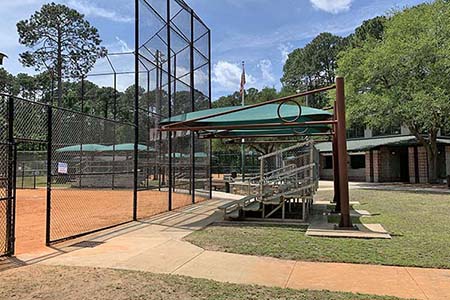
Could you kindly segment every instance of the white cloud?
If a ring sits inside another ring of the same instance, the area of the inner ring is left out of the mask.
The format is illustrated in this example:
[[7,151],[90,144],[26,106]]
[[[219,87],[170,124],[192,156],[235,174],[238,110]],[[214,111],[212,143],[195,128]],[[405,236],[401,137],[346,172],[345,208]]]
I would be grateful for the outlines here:
[[315,8],[334,14],[336,14],[340,12],[347,11],[349,10],[353,1],[354,0],[310,0],[310,1]]
[[195,86],[198,88],[201,87],[205,86],[207,83],[209,86],[209,77],[207,73],[206,73],[202,70],[197,70],[194,75]]
[[117,42],[120,47],[121,52],[134,52],[134,49],[131,49],[125,41],[116,36],[116,38],[115,36]]
[[259,62],[258,67],[260,68],[262,75],[262,80],[264,84],[269,85],[269,84],[274,82],[275,80],[275,76],[273,73],[273,69],[272,62],[268,59],[264,59]]
[[130,23],[134,22],[134,18],[131,16],[122,15],[115,11],[96,6],[88,1],[84,0],[68,0],[67,4],[81,13],[87,16],[98,17],[106,19],[117,22]]
[[[221,60],[216,63],[213,68],[213,74],[212,81],[217,84],[220,89],[226,91],[237,91],[240,87],[240,83],[242,72],[240,65]],[[247,73],[246,78],[247,85],[251,85],[255,83],[254,77]]]
[[277,48],[280,50],[281,58],[281,63],[284,65],[286,62],[290,53],[291,53],[294,47],[291,43],[285,43],[287,44],[282,44]]

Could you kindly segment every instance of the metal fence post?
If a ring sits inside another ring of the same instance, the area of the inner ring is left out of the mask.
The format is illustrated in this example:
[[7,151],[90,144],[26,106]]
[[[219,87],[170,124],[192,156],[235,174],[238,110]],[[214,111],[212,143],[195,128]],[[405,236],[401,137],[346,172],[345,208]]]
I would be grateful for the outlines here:
[[[195,105],[195,92],[194,85],[195,87],[194,62],[194,39],[195,41],[194,32],[194,13],[192,10],[190,13],[191,20],[190,21],[191,30],[190,53],[190,80],[191,102],[191,111],[193,112],[196,110]],[[191,181],[192,203],[195,204],[195,193],[196,182],[195,159],[195,133],[190,131],[191,135]]]
[[[211,109],[212,107],[212,85],[211,80],[212,76],[211,71],[212,73],[211,58],[211,32],[212,31],[208,30],[208,81],[208,108]],[[208,163],[209,169],[209,199],[212,199],[213,195],[212,188],[213,181],[212,174],[212,154],[213,156],[212,142],[213,141],[209,140],[209,159]]]
[[[171,81],[172,77],[171,55],[172,50],[171,47],[171,28],[170,24],[171,20],[170,5],[170,0],[167,0],[167,53],[168,59],[167,63],[168,75],[168,84],[167,88],[168,100],[168,114],[169,118],[172,117],[172,96]],[[169,158],[168,160],[169,168],[168,189],[169,187],[168,210],[172,211],[173,192],[172,190],[173,186],[173,182],[174,176],[172,159],[173,157],[172,136],[172,132],[168,132],[168,148]]]
[[51,171],[52,173],[52,141],[53,133],[52,135],[53,121],[53,111],[52,113],[53,108],[51,106],[47,106],[48,111],[47,118],[47,188],[46,211],[46,245],[50,245],[51,235],[51,196],[52,176]]
[[139,117],[138,113],[139,99],[139,0],[135,0],[135,88],[134,111],[135,139],[134,148],[134,169],[133,208],[133,220],[136,221],[137,219],[137,206],[138,196],[137,192],[138,186],[138,153],[139,131]]
[[15,178],[13,178],[14,174],[14,133],[14,101],[13,97],[8,97],[8,174],[7,215],[7,222],[6,226],[7,236],[7,254],[14,255],[15,241],[14,221],[15,215],[14,216],[15,206],[14,195],[15,193],[15,185],[14,187]]
[[22,162],[22,173],[21,184],[21,188],[23,189],[25,188],[24,184],[25,176],[25,164],[26,163]]

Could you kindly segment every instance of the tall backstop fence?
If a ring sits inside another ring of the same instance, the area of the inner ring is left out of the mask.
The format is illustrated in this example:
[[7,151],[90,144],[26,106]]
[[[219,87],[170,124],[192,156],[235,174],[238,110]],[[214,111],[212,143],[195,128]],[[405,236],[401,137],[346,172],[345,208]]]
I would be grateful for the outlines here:
[[[136,92],[139,96],[137,107],[138,141],[147,149],[152,150],[146,155],[138,155],[137,167],[140,176],[149,178],[145,185],[140,184],[138,192],[138,207],[147,207],[146,203],[153,198],[164,199],[168,196],[169,208],[175,208],[210,197],[211,186],[210,175],[210,143],[199,139],[190,132],[162,133],[157,130],[161,121],[172,116],[209,108],[211,101],[211,93],[210,30],[187,4],[179,0],[158,1],[138,0],[136,47],[139,51],[135,61],[138,67]],[[140,209],[137,216],[144,217],[153,212]]]
[[135,49],[118,53],[109,52],[105,57],[99,58],[90,73],[62,84],[62,99],[57,100],[60,106],[56,106],[57,85],[52,81],[40,97],[23,99],[23,94],[14,95],[0,94],[0,256],[14,253],[15,207],[21,200],[16,189],[32,189],[45,195],[45,242],[50,244],[155,215],[211,198],[210,143],[189,133],[164,133],[159,130],[161,120],[179,114],[209,108],[211,104],[210,30],[183,0],[135,0],[134,34]]

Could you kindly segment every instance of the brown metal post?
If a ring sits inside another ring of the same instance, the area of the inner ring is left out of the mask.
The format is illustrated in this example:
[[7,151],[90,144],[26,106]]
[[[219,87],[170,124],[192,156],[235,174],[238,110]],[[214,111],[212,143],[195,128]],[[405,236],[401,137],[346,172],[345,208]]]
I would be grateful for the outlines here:
[[339,167],[339,192],[341,208],[341,219],[339,227],[344,228],[348,228],[352,227],[352,224],[350,216],[349,191],[348,180],[348,172],[347,159],[348,155],[347,150],[346,136],[345,97],[344,77],[336,77],[336,98],[337,118],[336,131],[338,155]]
[[[336,203],[335,210],[336,213],[340,213],[341,211],[340,197],[339,186],[339,158],[338,153],[337,132],[337,127],[334,123],[333,128],[334,133],[332,137],[333,168],[334,193],[334,197],[333,202]],[[336,121],[337,117],[336,101],[334,103],[334,118]]]

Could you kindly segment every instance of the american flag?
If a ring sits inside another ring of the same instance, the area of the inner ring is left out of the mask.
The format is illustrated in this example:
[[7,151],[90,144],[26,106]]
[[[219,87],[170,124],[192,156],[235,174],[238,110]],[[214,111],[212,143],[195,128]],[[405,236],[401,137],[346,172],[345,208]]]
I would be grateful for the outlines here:
[[245,67],[245,63],[243,61],[242,63],[242,71],[240,87],[240,92],[241,96],[244,94],[246,81]]

